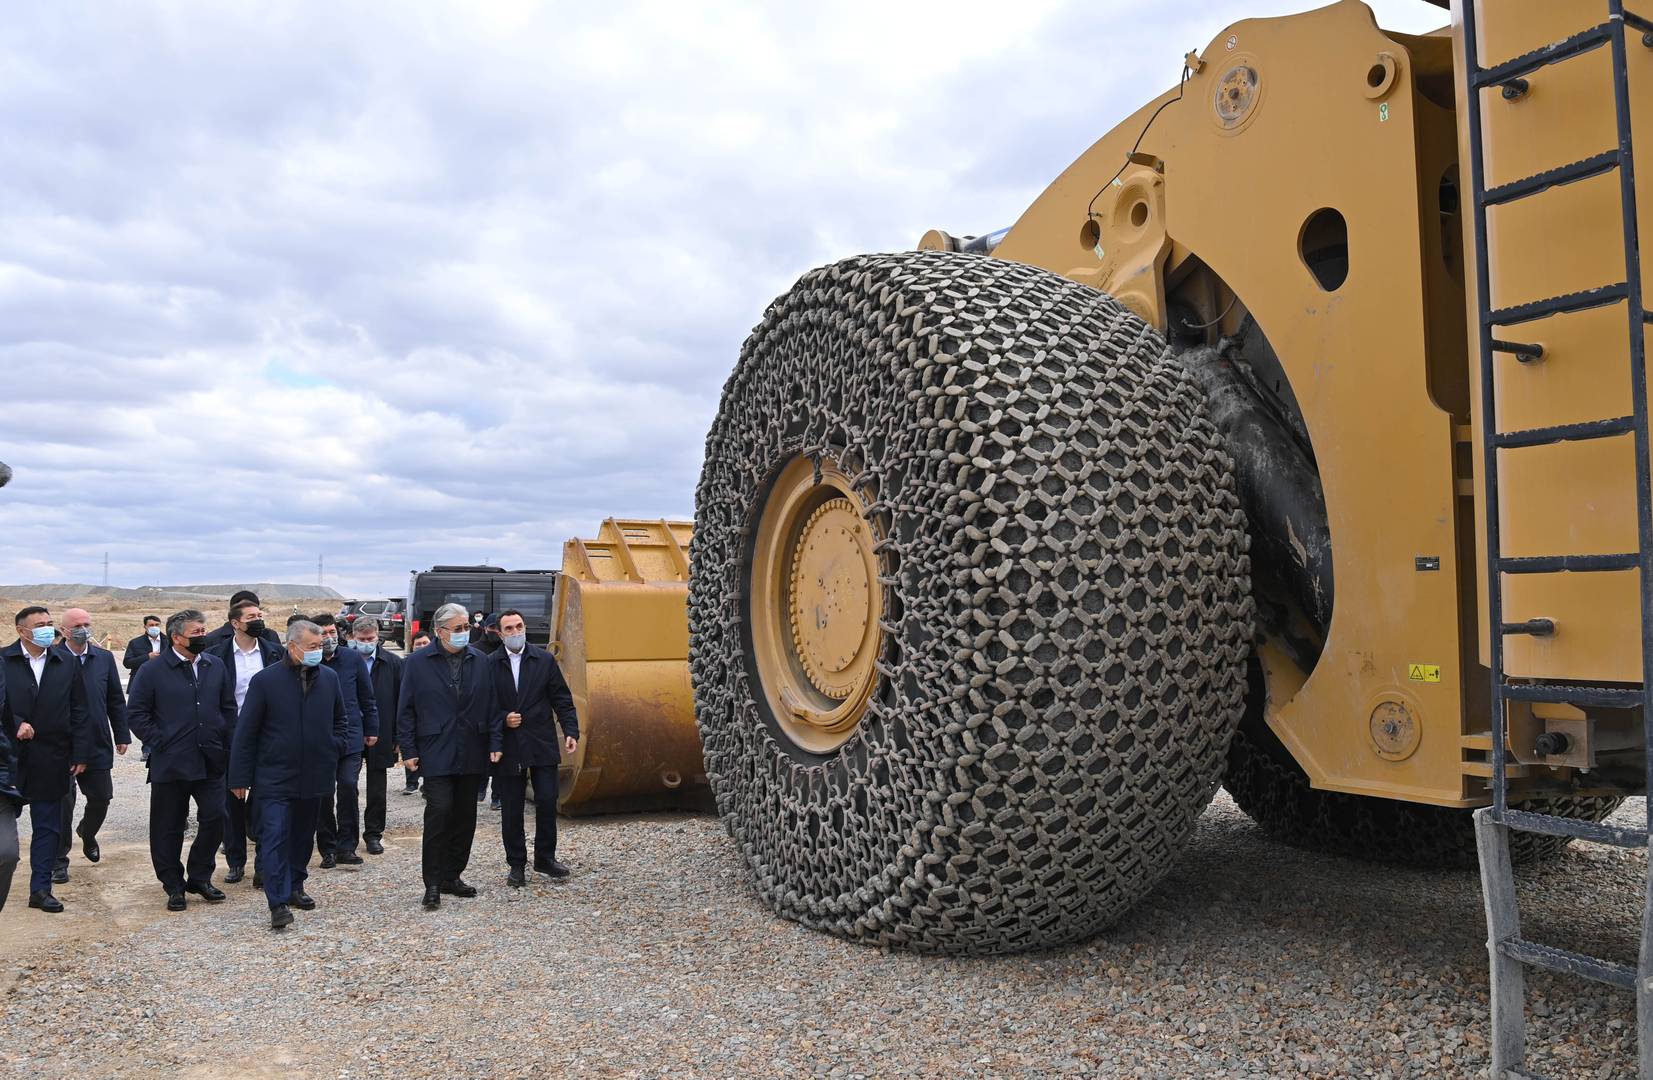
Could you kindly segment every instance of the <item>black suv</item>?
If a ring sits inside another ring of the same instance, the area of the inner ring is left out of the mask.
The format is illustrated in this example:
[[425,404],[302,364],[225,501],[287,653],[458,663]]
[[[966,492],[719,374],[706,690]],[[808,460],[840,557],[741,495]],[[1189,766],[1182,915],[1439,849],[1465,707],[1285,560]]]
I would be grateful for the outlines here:
[[[439,565],[427,571],[414,571],[410,584],[409,618],[416,633],[421,628],[429,631],[434,612],[445,603],[461,603],[473,617],[495,615],[504,610],[515,609],[523,613],[528,640],[539,645],[548,644],[557,570],[526,570],[508,571],[500,567]],[[473,640],[482,646],[482,635],[477,634]]]
[[341,636],[348,636],[358,618],[371,618],[377,621],[381,640],[393,643],[404,648],[407,640],[406,629],[405,601],[400,597],[380,600],[347,600],[336,616],[341,628]]

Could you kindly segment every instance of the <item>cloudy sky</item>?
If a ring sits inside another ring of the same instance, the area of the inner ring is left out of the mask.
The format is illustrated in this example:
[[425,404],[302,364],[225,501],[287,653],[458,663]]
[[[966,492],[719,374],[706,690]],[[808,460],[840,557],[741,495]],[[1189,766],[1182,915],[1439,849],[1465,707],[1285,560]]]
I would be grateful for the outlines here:
[[[318,554],[326,554],[326,583],[350,595],[402,594],[410,568],[486,559],[507,566],[558,566],[562,541],[611,516],[690,517],[703,438],[739,344],[769,299],[810,266],[862,251],[910,248],[930,226],[966,235],[1007,225],[1090,141],[1176,80],[1186,50],[1204,47],[1233,18],[1306,9],[1306,0],[924,2],[535,4],[514,2],[68,3],[9,3],[0,55],[0,456],[18,475],[0,494],[0,583],[99,582],[107,550],[113,585],[314,580]],[[1419,0],[1377,0],[1382,25],[1413,32],[1438,26],[1445,14]]]

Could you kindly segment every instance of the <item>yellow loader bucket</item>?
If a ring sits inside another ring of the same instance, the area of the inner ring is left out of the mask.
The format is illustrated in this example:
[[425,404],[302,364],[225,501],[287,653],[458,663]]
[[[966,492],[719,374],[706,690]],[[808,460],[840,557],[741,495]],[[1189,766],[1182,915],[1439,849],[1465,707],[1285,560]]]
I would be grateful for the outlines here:
[[692,523],[608,519],[594,540],[567,540],[556,591],[550,642],[574,697],[583,733],[576,754],[561,763],[559,809],[575,815],[667,808],[710,809],[713,805],[704,769],[688,671],[687,590]]

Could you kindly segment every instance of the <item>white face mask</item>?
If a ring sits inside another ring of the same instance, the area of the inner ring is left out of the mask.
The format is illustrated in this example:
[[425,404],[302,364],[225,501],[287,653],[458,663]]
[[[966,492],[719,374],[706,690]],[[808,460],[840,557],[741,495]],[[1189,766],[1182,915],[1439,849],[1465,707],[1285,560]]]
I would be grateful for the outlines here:
[[146,627],[146,632],[149,637],[153,639],[159,639],[161,632],[161,628],[158,626]]

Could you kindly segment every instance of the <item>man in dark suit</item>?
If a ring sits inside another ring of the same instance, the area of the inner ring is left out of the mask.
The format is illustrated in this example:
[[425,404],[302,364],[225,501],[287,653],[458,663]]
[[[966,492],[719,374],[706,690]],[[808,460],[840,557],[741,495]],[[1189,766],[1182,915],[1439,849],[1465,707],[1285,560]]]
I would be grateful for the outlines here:
[[377,621],[370,616],[358,618],[352,626],[350,643],[367,665],[374,697],[378,709],[381,734],[377,741],[366,749],[366,808],[363,833],[367,854],[376,855],[384,852],[382,840],[387,814],[387,771],[397,763],[397,751],[392,721],[399,699],[403,676],[403,661],[380,646]]
[[477,893],[461,876],[468,862],[475,832],[475,791],[490,765],[500,759],[503,742],[503,714],[497,710],[486,655],[469,646],[469,619],[463,606],[450,603],[439,607],[433,620],[437,641],[407,659],[398,711],[397,739],[406,765],[423,778],[426,799],[422,848],[423,906],[428,910],[439,908],[441,893],[469,898]]
[[128,672],[135,672],[144,663],[160,656],[164,645],[161,622],[158,616],[148,615],[143,618],[144,634],[134,637],[128,642],[122,663]]
[[340,648],[339,630],[334,615],[325,613],[313,617],[312,621],[321,628],[324,664],[338,676],[349,725],[346,747],[338,766],[336,802],[330,799],[319,811],[317,839],[321,868],[332,868],[338,864],[360,864],[365,860],[355,851],[360,835],[359,779],[364,751],[376,745],[380,731],[380,719],[367,664],[354,648]]
[[84,794],[87,802],[80,824],[73,831],[81,839],[83,854],[89,862],[97,863],[102,855],[96,838],[113,797],[112,768],[116,752],[124,756],[133,740],[126,721],[126,705],[119,675],[112,653],[92,643],[91,615],[83,609],[75,608],[65,611],[60,621],[65,640],[61,647],[81,674],[84,687],[92,749],[86,770],[79,775],[63,800],[60,814],[61,834],[53,875],[54,884],[67,883],[69,876],[70,833],[78,791]]
[[[149,819],[150,853],[156,874],[166,892],[169,912],[186,909],[185,892],[194,893],[210,903],[222,902],[224,895],[211,881],[223,832],[225,771],[230,737],[236,718],[233,676],[218,658],[204,654],[206,648],[205,615],[192,609],[171,614],[165,625],[168,647],[159,660],[143,665],[135,675],[129,688],[128,723],[137,736],[153,748],[149,763],[151,794]],[[180,859],[192,799],[196,808],[197,832],[189,851],[187,869]]]
[[525,786],[531,781],[534,789],[536,823],[533,870],[554,878],[568,877],[569,869],[556,859],[558,783],[558,767],[562,752],[574,753],[579,733],[574,700],[556,661],[547,650],[527,642],[525,618],[513,608],[500,613],[499,628],[502,646],[489,657],[498,708],[503,714],[503,754],[495,770],[494,788],[502,803],[501,834],[509,870],[508,883],[516,888],[526,885],[527,852],[524,831]]
[[[224,624],[207,635],[207,648],[213,648],[232,638],[236,630],[232,615],[227,617]],[[232,613],[238,604],[248,603],[261,608],[261,604],[257,595],[249,590],[240,590],[232,595],[229,602],[229,609]],[[266,628],[257,636],[279,647],[281,643],[279,635],[272,629]]]
[[[230,608],[231,637],[208,648],[205,653],[221,660],[233,680],[237,710],[243,706],[250,680],[265,667],[280,663],[285,654],[284,647],[265,639],[266,627],[261,608],[254,601],[242,600]],[[233,795],[226,785],[224,848],[226,864],[225,883],[240,882],[244,878],[249,832],[257,836],[256,812],[254,804]]]
[[274,930],[292,924],[291,907],[312,910],[316,903],[304,889],[320,805],[333,797],[339,759],[345,747],[348,723],[337,675],[324,666],[320,627],[302,619],[290,624],[284,656],[252,677],[238,720],[229,775],[232,794],[242,800],[255,793],[259,807],[259,847],[264,887]]
[[51,913],[61,912],[64,906],[52,893],[52,872],[59,846],[61,802],[91,757],[92,743],[83,681],[63,650],[52,647],[57,633],[48,609],[33,605],[19,611],[14,619],[20,640],[0,651],[0,661],[6,668],[7,695],[0,721],[5,736],[17,747],[20,779],[17,787],[30,812],[31,826],[29,906]]
[[[25,804],[18,787],[19,777],[16,761],[9,736],[0,730],[0,912],[3,910],[20,856],[20,849],[17,828],[17,818]],[[0,717],[6,712],[5,663],[0,660]]]

